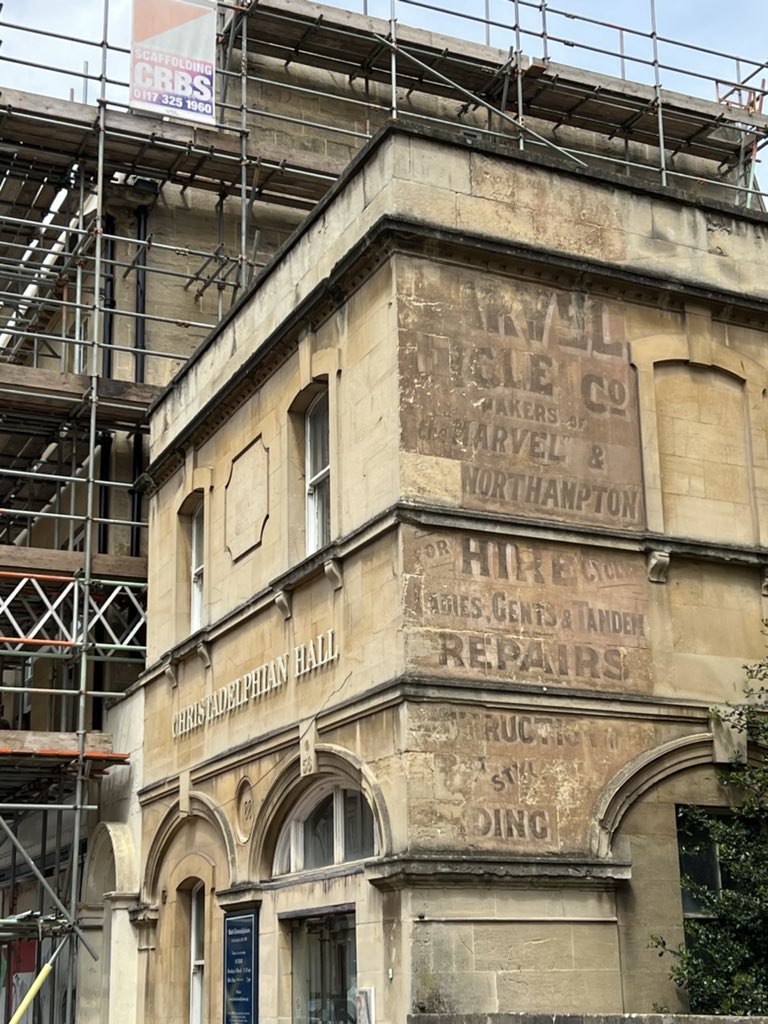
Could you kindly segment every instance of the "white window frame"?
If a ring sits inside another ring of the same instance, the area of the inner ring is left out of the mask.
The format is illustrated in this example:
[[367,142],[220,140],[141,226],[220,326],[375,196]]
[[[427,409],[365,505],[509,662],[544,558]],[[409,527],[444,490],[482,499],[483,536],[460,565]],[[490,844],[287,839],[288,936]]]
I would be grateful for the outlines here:
[[[330,540],[330,412],[329,393],[326,387],[311,403],[305,414],[305,466],[307,554],[311,554],[327,545]],[[318,413],[321,406],[325,406],[325,445],[328,450],[328,461],[313,473],[313,454],[323,439],[318,436]],[[318,530],[318,489],[324,482],[328,480],[328,507]]]
[[190,516],[190,632],[194,632],[203,626],[203,610],[204,606],[203,597],[205,552],[205,523],[204,500],[202,496]]
[[[333,797],[333,832],[334,848],[332,862],[326,865],[306,869],[314,872],[336,867],[342,864],[357,862],[346,857],[345,840],[344,797],[345,792],[356,792],[355,787],[340,783],[314,788],[308,796],[298,804],[291,817],[284,825],[276,845],[273,866],[273,874],[279,876],[304,871],[304,834],[305,824],[317,807],[331,793]],[[373,857],[379,854],[379,839],[376,818],[364,793],[361,795],[371,811],[373,827]]]
[[[691,905],[686,906],[687,900],[695,900],[683,884],[684,873],[683,866],[683,859],[685,846],[684,835],[679,828],[679,818],[680,812],[685,805],[678,805],[676,812],[678,819],[678,828],[677,839],[681,881],[681,897],[684,920],[706,919],[710,916],[699,908]],[[709,863],[709,871],[712,876],[711,885],[706,881],[693,878],[692,880],[707,887],[714,895],[719,895],[723,889],[722,875],[718,844],[714,840],[707,838],[706,858]],[[724,814],[722,808],[716,808],[712,810],[704,809],[705,813],[720,816]]]
[[205,893],[204,882],[199,882],[190,893],[189,943],[190,955],[189,1001],[189,1024],[203,1024],[204,1014],[205,938]]

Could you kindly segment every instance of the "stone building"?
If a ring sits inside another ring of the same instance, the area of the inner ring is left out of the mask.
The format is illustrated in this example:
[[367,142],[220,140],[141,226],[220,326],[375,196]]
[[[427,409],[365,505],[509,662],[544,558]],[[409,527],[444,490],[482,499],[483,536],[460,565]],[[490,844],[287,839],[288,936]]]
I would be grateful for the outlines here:
[[[113,481],[113,512],[76,507],[85,542],[47,528],[47,501],[71,510],[70,479],[39,495],[3,545],[4,570],[72,574],[102,608],[107,580],[148,582],[145,637],[134,619],[114,665],[104,632],[74,636],[82,685],[41,659],[60,641],[31,657],[23,637],[0,637],[1,656],[24,655],[23,686],[2,663],[14,734],[37,728],[37,755],[56,718],[51,690],[77,694],[79,719],[66,719],[80,750],[58,767],[78,774],[69,883],[78,896],[72,927],[101,957],[77,956],[77,1019],[155,1024],[393,1022],[470,1013],[624,1014],[688,1008],[648,940],[660,933],[674,946],[684,935],[676,811],[682,806],[727,807],[716,769],[744,750],[710,718],[710,708],[743,694],[743,663],[762,657],[766,552],[767,221],[753,169],[768,126],[754,90],[732,88],[715,103],[554,63],[549,53],[529,59],[512,27],[513,52],[297,0],[268,0],[223,18],[219,123],[210,131],[108,109],[48,104],[7,91],[6,133],[30,162],[67,158],[71,244],[38,314],[54,355],[20,362],[38,375],[34,389],[3,363],[0,384],[27,415],[65,390],[68,422],[87,423],[77,454],[93,501]],[[38,893],[0,860],[4,911],[35,906]],[[98,793],[85,765],[97,742],[111,771]],[[66,288],[77,292],[78,328],[92,306],[93,321],[70,338]],[[47,864],[39,828],[26,844]],[[29,612],[28,642],[48,612]],[[41,122],[57,124],[57,144],[42,138]]]
[[[732,757],[732,744],[713,730],[708,709],[742,694],[742,664],[762,654],[766,479],[764,214],[505,144],[394,123],[376,136],[153,408],[151,437],[149,653],[141,684],[145,706],[141,919],[146,930],[146,1021],[171,1021],[180,991],[207,999],[211,1016],[228,987],[242,999],[252,971],[263,1021],[352,1020],[368,999],[378,1021],[402,1021],[414,1013],[524,1012],[621,1013],[685,1007],[649,937],[683,938],[676,807],[724,805],[715,767]],[[236,967],[237,940],[248,950],[248,970]]]

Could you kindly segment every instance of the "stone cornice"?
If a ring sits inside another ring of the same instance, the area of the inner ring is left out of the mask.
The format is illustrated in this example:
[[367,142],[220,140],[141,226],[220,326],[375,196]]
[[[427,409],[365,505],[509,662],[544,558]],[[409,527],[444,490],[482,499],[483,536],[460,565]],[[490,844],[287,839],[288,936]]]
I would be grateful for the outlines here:
[[596,260],[574,257],[531,246],[503,242],[487,236],[437,227],[429,224],[384,216],[353,246],[325,279],[318,283],[255,350],[229,382],[212,395],[192,421],[174,437],[173,442],[156,457],[142,480],[144,490],[151,493],[183,465],[185,449],[204,443],[244,404],[297,349],[299,337],[307,330],[314,331],[348,301],[352,294],[395,254],[443,260],[484,269],[489,272],[547,283],[556,287],[589,289],[593,294],[684,311],[685,303],[693,299],[711,307],[714,318],[768,329],[768,301],[738,292],[686,284],[650,270],[641,272]]

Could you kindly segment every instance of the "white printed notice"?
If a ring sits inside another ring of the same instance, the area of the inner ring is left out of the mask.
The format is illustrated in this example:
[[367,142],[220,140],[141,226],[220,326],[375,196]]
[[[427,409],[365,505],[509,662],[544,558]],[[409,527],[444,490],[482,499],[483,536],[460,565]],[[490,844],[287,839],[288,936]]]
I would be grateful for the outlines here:
[[134,0],[131,62],[130,107],[181,119],[211,124],[215,123],[216,0]]

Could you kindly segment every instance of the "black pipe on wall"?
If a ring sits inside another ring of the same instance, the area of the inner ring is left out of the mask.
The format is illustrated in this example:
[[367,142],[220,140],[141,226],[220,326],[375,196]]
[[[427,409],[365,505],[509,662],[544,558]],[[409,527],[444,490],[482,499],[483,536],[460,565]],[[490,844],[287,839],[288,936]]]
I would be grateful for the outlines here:
[[144,383],[145,372],[146,327],[144,317],[146,310],[146,282],[147,278],[146,265],[146,248],[148,217],[148,206],[139,206],[136,211],[137,221],[136,238],[140,245],[136,263],[135,309],[137,314],[135,321],[134,344],[135,354],[135,382]]
[[112,347],[114,339],[114,310],[116,306],[115,285],[115,248],[114,235],[116,231],[116,225],[115,218],[108,213],[105,218],[104,257],[104,345],[102,359],[102,377],[111,378],[113,373],[113,356]]
[[[98,502],[98,515],[100,520],[108,520],[110,513],[110,489],[108,484],[111,479],[112,436],[108,433],[100,434],[99,443],[99,471],[100,479],[105,482],[99,487]],[[109,553],[109,523],[100,521],[98,525],[97,552],[101,554]]]
[[[136,237],[141,246],[136,265],[136,282],[135,305],[136,312],[134,340],[135,358],[135,381],[143,384],[145,377],[146,325],[144,318],[146,310],[147,295],[146,248],[144,244],[148,236],[148,206],[139,206],[136,212],[137,220]],[[137,480],[144,471],[145,465],[143,437],[138,431],[133,438],[132,479]],[[142,514],[142,496],[138,490],[131,490],[131,518],[134,523],[140,522]],[[139,526],[131,526],[130,553],[134,558],[141,554],[141,530]]]

